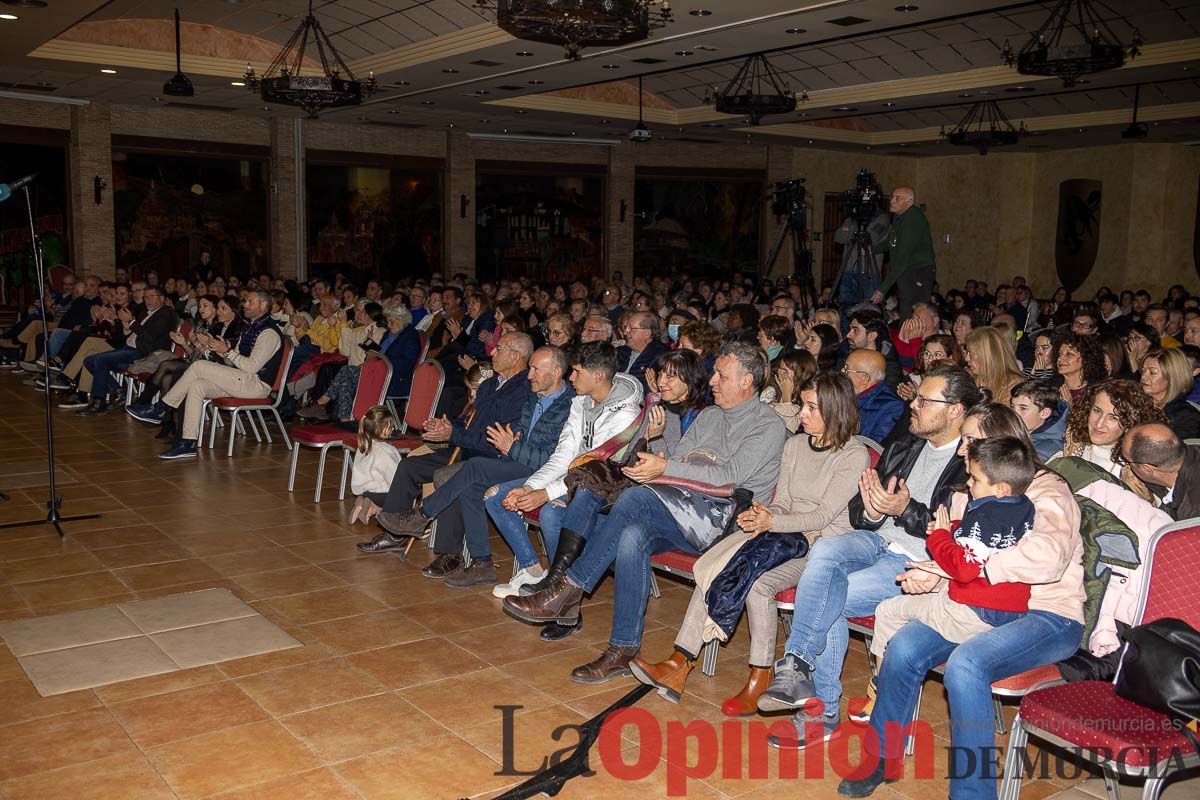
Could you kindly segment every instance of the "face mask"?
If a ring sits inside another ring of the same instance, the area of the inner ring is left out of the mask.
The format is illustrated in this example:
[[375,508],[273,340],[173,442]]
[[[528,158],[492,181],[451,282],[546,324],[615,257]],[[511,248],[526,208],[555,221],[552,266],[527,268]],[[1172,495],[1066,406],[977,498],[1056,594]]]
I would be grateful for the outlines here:
[[779,354],[782,351],[783,347],[782,345],[774,345],[767,348],[767,353],[770,360],[774,360]]
[[667,327],[668,338],[675,343],[679,338],[680,325],[676,324],[669,324]]

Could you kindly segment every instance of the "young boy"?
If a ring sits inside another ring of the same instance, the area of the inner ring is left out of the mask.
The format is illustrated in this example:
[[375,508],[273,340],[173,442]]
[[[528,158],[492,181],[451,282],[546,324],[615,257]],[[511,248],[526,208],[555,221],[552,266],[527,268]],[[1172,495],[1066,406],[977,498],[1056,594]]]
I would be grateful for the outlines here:
[[[1019,618],[1028,611],[1030,585],[1011,582],[991,584],[984,575],[987,561],[992,553],[1015,545],[1033,526],[1034,506],[1024,495],[1036,472],[1035,452],[1023,441],[1014,437],[996,437],[972,442],[968,448],[968,489],[971,499],[961,520],[952,525],[945,505],[937,509],[925,544],[937,565],[949,578],[948,591],[898,596],[882,602],[876,609],[874,634],[870,649],[877,658],[882,657],[891,638],[910,621],[920,621],[953,643],[962,643],[982,632]],[[851,717],[860,720],[868,717],[874,696],[874,681],[872,677],[867,707]]]

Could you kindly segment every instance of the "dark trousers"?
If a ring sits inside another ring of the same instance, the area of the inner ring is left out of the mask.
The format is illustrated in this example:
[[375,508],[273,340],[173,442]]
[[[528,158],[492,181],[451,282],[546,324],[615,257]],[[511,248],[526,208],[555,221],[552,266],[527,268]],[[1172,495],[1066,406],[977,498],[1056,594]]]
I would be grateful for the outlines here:
[[[424,501],[422,508],[426,516],[438,518],[439,528],[434,550],[439,553],[456,554],[462,551],[464,538],[468,539],[472,557],[476,559],[490,557],[488,537],[488,518],[484,505],[484,494],[490,486],[530,476],[534,471],[524,464],[487,457],[470,458],[455,475]],[[448,527],[443,524],[447,517],[452,521]]]
[[910,268],[898,277],[896,281],[898,304],[898,313],[901,320],[906,319],[911,316],[913,304],[919,302],[928,302],[931,296],[935,279],[935,267],[931,265],[923,267]]
[[390,488],[381,505],[383,511],[395,513],[411,510],[416,502],[421,496],[423,484],[431,482],[435,471],[449,463],[453,448],[447,447],[435,451],[431,454],[402,459],[396,471]]

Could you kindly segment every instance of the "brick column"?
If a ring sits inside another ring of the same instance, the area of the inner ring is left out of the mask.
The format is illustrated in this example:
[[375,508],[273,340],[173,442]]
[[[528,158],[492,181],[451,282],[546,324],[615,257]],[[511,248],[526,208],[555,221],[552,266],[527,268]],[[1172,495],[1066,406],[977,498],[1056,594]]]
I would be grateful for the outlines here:
[[[85,106],[72,106],[70,114],[71,128],[69,151],[69,175],[71,218],[71,266],[78,275],[95,274],[108,280],[115,276],[115,230],[112,191],[111,111],[108,103],[94,102]],[[98,175],[106,184],[99,205],[95,201],[95,179]],[[55,265],[47,263],[47,269]]]
[[296,147],[297,127],[295,119],[277,117],[270,120],[271,174],[272,193],[270,197],[271,219],[271,257],[273,273],[284,278],[305,277],[303,242],[298,246],[297,207],[301,209],[300,221],[304,220],[304,199],[302,187],[297,185],[296,174]]
[[[475,158],[471,141],[465,134],[447,134],[443,211],[444,219],[443,263],[441,267],[447,277],[462,271],[469,276],[475,276],[475,220],[477,211],[475,192]],[[466,214],[462,214],[462,195],[467,197]]]
[[[634,197],[636,170],[633,145],[622,142],[609,149],[609,160],[606,184],[606,225],[605,230],[606,276],[610,276],[616,271],[621,271],[627,281],[632,280],[634,265]],[[621,205],[623,201],[625,205],[624,221],[621,218]]]

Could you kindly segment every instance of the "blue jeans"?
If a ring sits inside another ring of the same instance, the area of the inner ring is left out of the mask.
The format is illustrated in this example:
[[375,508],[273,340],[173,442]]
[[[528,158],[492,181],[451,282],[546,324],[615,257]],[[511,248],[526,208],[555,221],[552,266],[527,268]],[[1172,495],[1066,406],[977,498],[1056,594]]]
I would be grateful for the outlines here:
[[[552,560],[556,551],[561,531],[564,527],[577,533],[586,538],[597,519],[597,513],[602,504],[590,490],[578,489],[570,504],[564,504],[565,498],[557,498],[549,501],[540,508],[539,523],[548,558]],[[521,515],[503,508],[501,502],[508,492],[523,485],[523,481],[514,481],[507,484],[501,484],[497,493],[485,501],[486,508],[498,530],[513,551],[519,568],[529,568],[538,564],[538,556],[528,537],[524,520]]]
[[84,366],[93,375],[93,383],[90,398],[94,400],[105,398],[115,387],[114,371],[128,367],[139,358],[138,349],[128,346],[118,350],[95,354],[84,359]]
[[70,336],[73,331],[69,328],[63,328],[59,327],[50,332],[49,344],[46,349],[46,353],[47,357],[55,357]]
[[[994,800],[997,796],[995,760],[1001,756],[995,749],[991,685],[994,681],[1065,659],[1075,652],[1082,641],[1083,627],[1079,622],[1049,612],[1032,610],[1019,619],[984,632],[957,646],[919,621],[908,622],[889,643],[877,681],[878,696],[869,723],[883,744],[883,753],[889,760],[903,758],[904,737],[899,730],[913,718],[918,692],[930,669],[946,661],[944,680],[951,715],[950,796],[954,800]],[[891,734],[883,741],[884,730]]]
[[675,549],[696,554],[696,549],[687,541],[673,517],[651,489],[639,486],[625,490],[607,516],[588,537],[584,551],[567,572],[567,579],[591,593],[612,564],[615,570],[614,609],[610,643],[622,647],[640,647],[644,624],[644,613],[650,590],[650,556]]
[[795,604],[797,610],[786,646],[786,652],[800,657],[813,667],[816,693],[826,709],[836,709],[841,696],[841,674],[849,637],[846,618],[872,615],[880,602],[901,593],[894,577],[904,571],[911,557],[890,551],[885,540],[873,531],[855,530],[840,535],[823,537],[814,544],[808,555],[805,569],[798,583]]
[[483,495],[491,486],[503,481],[516,482],[517,486],[533,472],[528,466],[515,462],[486,457],[476,457],[468,460],[458,472],[421,503],[421,510],[426,517],[434,518],[446,512],[455,513],[454,505],[460,507],[468,551],[473,559],[486,559],[491,557],[487,520]]

